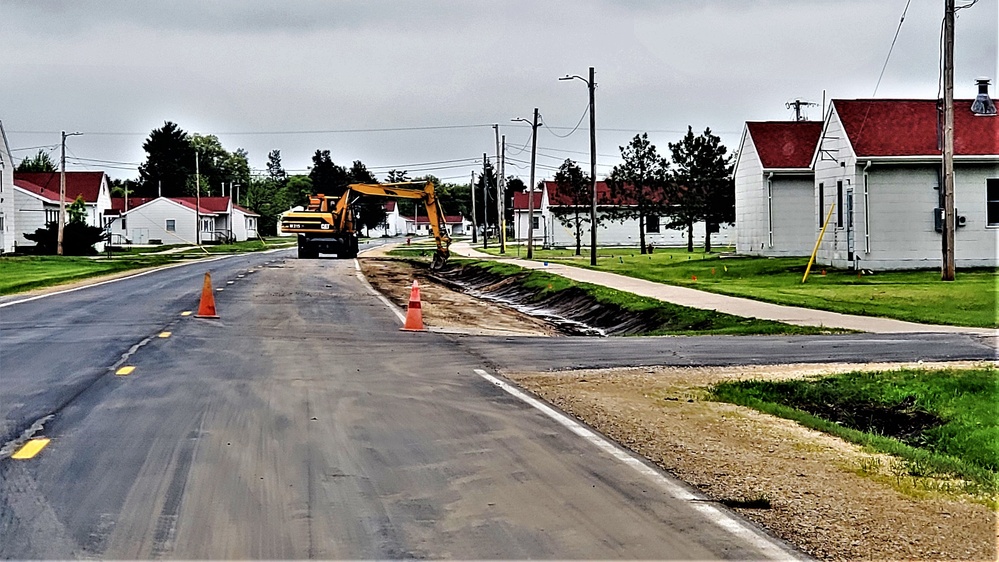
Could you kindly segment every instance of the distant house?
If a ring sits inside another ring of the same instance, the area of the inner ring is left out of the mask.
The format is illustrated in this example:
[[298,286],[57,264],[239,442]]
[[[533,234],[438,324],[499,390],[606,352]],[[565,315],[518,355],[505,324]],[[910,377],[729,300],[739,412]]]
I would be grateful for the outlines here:
[[14,193],[13,173],[15,168],[2,122],[0,120],[0,253],[9,253],[14,251],[17,232]]
[[[576,243],[575,230],[571,223],[567,225],[558,219],[559,215],[574,216],[575,209],[569,198],[559,192],[557,183],[553,181],[544,181],[542,190],[534,192],[534,244],[557,247],[574,247]],[[622,207],[634,206],[637,202],[613,197],[606,182],[597,181],[597,215],[599,224],[597,236],[599,246],[639,246],[638,219],[612,220],[608,218],[611,212],[618,211]],[[686,245],[686,230],[665,228],[665,217],[647,216],[645,227],[646,243],[661,247]],[[528,236],[529,199],[527,193],[516,193],[513,200],[514,222],[514,240],[526,243]],[[712,234],[712,243],[721,246],[731,244],[733,231],[731,227],[723,225],[718,233]],[[588,245],[590,238],[589,216],[591,204],[581,205],[580,213],[588,220],[582,224],[582,244]],[[695,245],[703,245],[706,228],[703,221],[694,225],[693,237]]]
[[814,226],[814,173],[811,167],[811,161],[822,130],[822,122],[796,121],[773,121],[769,122],[747,122],[740,142],[734,170],[736,211],[736,251],[742,254],[769,256],[808,256],[813,248],[816,234]]
[[[403,232],[407,235],[418,236],[432,236],[433,234],[428,216],[418,216],[414,222],[414,217],[402,217],[404,228]],[[470,233],[470,228],[465,219],[460,215],[448,215],[444,217],[450,235],[464,235]]]
[[[819,264],[880,270],[940,267],[941,259],[941,153],[938,142],[938,113],[936,100],[896,99],[832,100],[810,164],[815,174],[813,229],[816,234],[831,208],[832,217],[816,258]],[[971,109],[973,100],[955,100],[954,134],[955,152],[954,164],[956,216],[955,253],[957,267],[999,267],[999,117],[975,114]]]
[[373,237],[393,237],[403,235],[406,231],[406,224],[399,212],[399,208],[397,201],[389,200],[384,202],[383,207],[386,213],[385,221],[377,227],[370,229],[369,235]]
[[195,244],[199,239],[201,243],[221,243],[251,239],[258,236],[257,227],[259,215],[234,204],[229,196],[219,197],[201,197],[200,202],[194,197],[127,198],[115,198],[112,203],[116,217],[111,223],[112,241],[117,243],[148,244]]
[[[15,209],[17,228],[15,241],[18,246],[34,246],[33,242],[24,237],[24,233],[31,233],[51,222],[59,221],[60,172],[15,172],[13,176]],[[106,224],[105,215],[111,208],[111,199],[107,176],[102,172],[66,171],[65,206],[72,204],[78,197],[82,197],[87,209],[86,223],[90,225],[103,228]],[[95,247],[100,251],[104,244],[99,244]]]

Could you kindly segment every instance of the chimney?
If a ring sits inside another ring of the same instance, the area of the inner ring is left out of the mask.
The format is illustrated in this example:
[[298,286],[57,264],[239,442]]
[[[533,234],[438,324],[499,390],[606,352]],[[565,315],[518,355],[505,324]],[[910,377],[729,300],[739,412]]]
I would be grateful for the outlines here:
[[994,116],[998,113],[996,107],[989,95],[988,90],[990,83],[989,78],[980,78],[976,79],[979,91],[976,98],[971,107],[971,111],[976,115],[985,116]]

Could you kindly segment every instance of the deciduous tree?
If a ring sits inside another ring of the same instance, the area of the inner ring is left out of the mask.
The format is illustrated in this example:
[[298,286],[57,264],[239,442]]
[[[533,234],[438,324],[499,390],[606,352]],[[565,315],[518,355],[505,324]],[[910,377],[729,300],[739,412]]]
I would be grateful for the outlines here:
[[22,160],[15,169],[16,172],[57,172],[56,166],[48,153],[40,149],[34,157]]

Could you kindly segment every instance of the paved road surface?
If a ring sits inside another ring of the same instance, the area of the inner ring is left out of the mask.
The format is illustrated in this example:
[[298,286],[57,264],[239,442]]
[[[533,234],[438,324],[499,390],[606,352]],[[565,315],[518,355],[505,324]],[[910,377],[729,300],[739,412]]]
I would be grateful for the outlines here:
[[[398,318],[357,279],[352,262],[335,260],[275,260],[278,256],[245,255],[212,263],[221,321],[178,316],[195,307],[204,265],[192,265],[0,309],[0,360],[4,441],[33,421],[54,413],[41,432],[53,441],[36,459],[0,459],[0,558],[405,558],[785,558],[793,554],[744,523],[735,523],[724,511],[707,509],[676,483],[664,486],[647,477],[648,467],[612,448],[598,446],[476,374],[477,369],[598,365],[619,353],[629,363],[639,354],[662,361],[700,361],[723,340],[731,361],[739,355],[728,340],[689,338],[646,340],[494,340],[398,331]],[[901,340],[896,344],[867,346],[870,360],[886,347],[892,356],[924,356],[931,344],[944,344],[938,355],[987,356],[992,350],[971,340]],[[817,356],[863,343],[840,337],[768,342],[786,351],[802,344]],[[136,367],[128,377],[110,374],[119,363]],[[605,354],[585,349],[606,346]],[[766,355],[756,348],[754,362]]]

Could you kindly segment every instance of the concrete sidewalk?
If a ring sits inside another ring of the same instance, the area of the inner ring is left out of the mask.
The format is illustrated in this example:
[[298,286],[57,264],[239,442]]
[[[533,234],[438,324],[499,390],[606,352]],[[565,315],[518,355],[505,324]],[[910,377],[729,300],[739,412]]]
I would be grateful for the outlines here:
[[996,337],[999,333],[995,329],[922,324],[885,318],[852,315],[774,304],[738,297],[729,296],[683,287],[668,285],[606,272],[597,271],[550,262],[546,266],[543,262],[499,257],[477,251],[466,242],[458,242],[449,247],[453,252],[462,256],[486,259],[499,259],[529,269],[537,269],[574,280],[603,286],[688,307],[712,310],[738,316],[772,320],[794,325],[837,328],[876,333],[962,333]]

